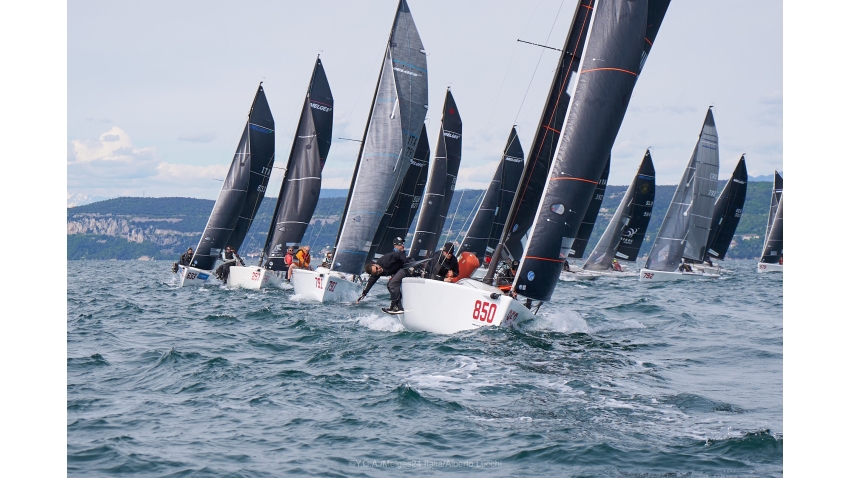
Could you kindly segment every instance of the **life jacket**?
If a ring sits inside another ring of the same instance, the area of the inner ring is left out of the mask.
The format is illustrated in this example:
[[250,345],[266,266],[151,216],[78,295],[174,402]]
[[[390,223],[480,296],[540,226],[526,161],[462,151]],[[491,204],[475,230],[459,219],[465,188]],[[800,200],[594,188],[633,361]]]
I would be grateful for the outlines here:
[[291,252],[287,252],[284,257],[284,262],[286,265],[287,266],[291,265],[293,260],[293,255]]
[[297,267],[306,267],[310,265],[310,256],[308,252],[303,249],[299,249],[295,255],[295,261],[297,261]]

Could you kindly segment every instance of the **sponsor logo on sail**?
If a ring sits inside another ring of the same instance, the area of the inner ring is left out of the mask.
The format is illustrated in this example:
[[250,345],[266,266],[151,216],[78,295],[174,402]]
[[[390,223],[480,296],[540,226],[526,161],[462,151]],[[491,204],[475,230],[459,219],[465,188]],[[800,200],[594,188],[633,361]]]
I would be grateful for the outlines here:
[[411,71],[405,70],[399,67],[393,67],[393,70],[402,73],[412,76],[417,77],[421,75],[419,74]]
[[310,104],[311,108],[319,110],[325,112],[331,112],[333,108],[323,105],[319,104],[315,102],[311,102]]
[[733,177],[732,181],[739,184],[746,184],[746,181],[738,180],[740,179],[734,179]]
[[443,135],[448,138],[452,139],[456,139],[460,138],[461,135],[457,133],[451,131],[445,130],[443,130]]
[[527,277],[529,281],[533,281],[535,277],[535,275],[533,271],[529,271],[527,275]]
[[509,156],[505,156],[505,160],[511,162],[523,163],[523,159],[521,158],[513,157]]

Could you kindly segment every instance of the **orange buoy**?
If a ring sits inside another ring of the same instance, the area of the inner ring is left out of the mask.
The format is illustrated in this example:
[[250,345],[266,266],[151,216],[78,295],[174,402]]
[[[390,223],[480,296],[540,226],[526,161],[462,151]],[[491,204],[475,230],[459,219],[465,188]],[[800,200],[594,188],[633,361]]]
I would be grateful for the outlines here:
[[472,253],[468,251],[462,252],[458,261],[459,276],[452,278],[452,282],[456,282],[463,278],[469,278],[472,274],[480,265],[478,258]]

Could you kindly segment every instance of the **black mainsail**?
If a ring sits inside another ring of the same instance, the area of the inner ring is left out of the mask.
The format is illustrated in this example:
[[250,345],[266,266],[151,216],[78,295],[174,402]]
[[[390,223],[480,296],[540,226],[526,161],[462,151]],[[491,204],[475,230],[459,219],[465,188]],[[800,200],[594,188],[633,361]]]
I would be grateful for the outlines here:
[[783,247],[782,220],[783,179],[778,172],[775,172],[774,183],[771,199],[771,204],[769,213],[768,222],[762,255],[760,262],[764,263],[779,264],[782,257]]
[[411,161],[408,171],[392,204],[385,213],[379,226],[369,254],[367,258],[367,262],[375,258],[393,251],[393,240],[397,237],[405,238],[419,207],[424,189],[427,181],[430,150],[426,128],[423,124],[417,148]]
[[374,94],[369,118],[355,167],[354,176],[341,221],[332,269],[347,274],[361,274],[381,219],[398,190],[416,150],[427,110],[428,98],[426,54],[406,0],[400,0],[386,49],[378,83]]
[[582,268],[587,270],[600,271],[610,270],[614,258],[625,261],[635,261],[637,257],[646,234],[648,224],[650,220],[655,197],[655,172],[650,153],[648,148],[637,173],[625,194],[605,231]]
[[748,175],[744,155],[742,155],[730,179],[726,184],[714,206],[711,228],[704,260],[711,259],[723,260],[728,250],[742,214],[746,196]]
[[447,90],[438,140],[419,214],[415,231],[409,249],[409,256],[418,259],[428,257],[438,246],[439,239],[443,229],[455,187],[461,159],[462,141],[462,121],[450,89]]
[[496,243],[502,234],[506,217],[514,198],[524,164],[524,153],[514,125],[511,131],[497,169],[468,230],[459,248],[459,254],[467,250],[476,255],[480,263],[484,263],[485,255],[492,254]]
[[646,265],[646,269],[671,272],[676,271],[683,257],[701,262],[704,256],[711,223],[711,213],[716,195],[717,177],[719,165],[718,140],[713,114],[710,107],[691,157],[673,197],[651,250]]
[[256,93],[241,137],[229,170],[192,260],[192,267],[204,270],[212,270],[221,251],[227,244],[238,250],[242,243],[256,214],[265,192],[274,160],[275,145],[274,122],[261,82]]
[[569,251],[568,258],[582,258],[586,249],[602,204],[610,171],[611,154],[609,153],[607,162],[600,178],[597,183],[596,189],[579,228],[577,235]]
[[284,270],[286,267],[283,260],[287,247],[300,244],[317,205],[321,188],[321,174],[331,145],[333,117],[333,98],[321,60],[317,58],[305,98],[295,136],[267,238],[260,261],[266,260],[266,268],[273,270]]
[[550,299],[567,255],[573,244],[621,125],[633,91],[669,2],[665,0],[613,0],[597,2],[594,8],[578,77],[558,146],[558,151],[546,179],[543,195],[539,203],[514,283],[514,291],[531,299],[546,301]]

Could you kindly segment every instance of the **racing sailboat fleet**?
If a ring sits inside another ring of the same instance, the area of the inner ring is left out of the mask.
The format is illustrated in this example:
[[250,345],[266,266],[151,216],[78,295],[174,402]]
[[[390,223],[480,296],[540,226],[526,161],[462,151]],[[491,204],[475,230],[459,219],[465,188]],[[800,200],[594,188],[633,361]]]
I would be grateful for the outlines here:
[[[487,267],[454,283],[407,276],[401,283],[403,308],[398,318],[407,330],[451,333],[486,326],[511,326],[530,320],[551,296],[568,260],[583,258],[604,199],[611,163],[611,151],[634,89],[668,8],[669,0],[579,0],[527,157],[513,127],[491,182],[458,250]],[[406,0],[398,1],[329,266],[292,270],[291,284],[297,296],[320,302],[354,302],[363,290],[361,276],[367,263],[393,250],[393,238],[407,236],[415,215],[419,214],[408,254],[412,262],[437,254],[457,179],[461,156],[462,123],[452,90],[447,89],[434,157],[430,153],[425,121],[428,108],[427,56]],[[655,199],[655,171],[649,149],[602,236],[582,266],[567,273],[582,278],[638,276],[642,282],[719,277],[711,260],[723,260],[742,212],[747,175],[743,157],[718,198],[717,191],[719,156],[715,118],[709,107],[693,153],[644,266],[638,273],[619,264],[636,261],[647,231]],[[286,276],[285,249],[301,244],[318,202],[322,172],[331,144],[334,101],[321,59],[316,59],[264,247],[257,265],[230,264],[226,287],[254,289],[282,284]],[[274,160],[274,121],[260,84],[231,167],[190,265],[178,266],[179,285],[198,285],[208,280],[226,245],[238,251],[262,201]],[[781,178],[778,174],[759,272],[781,270]]]

